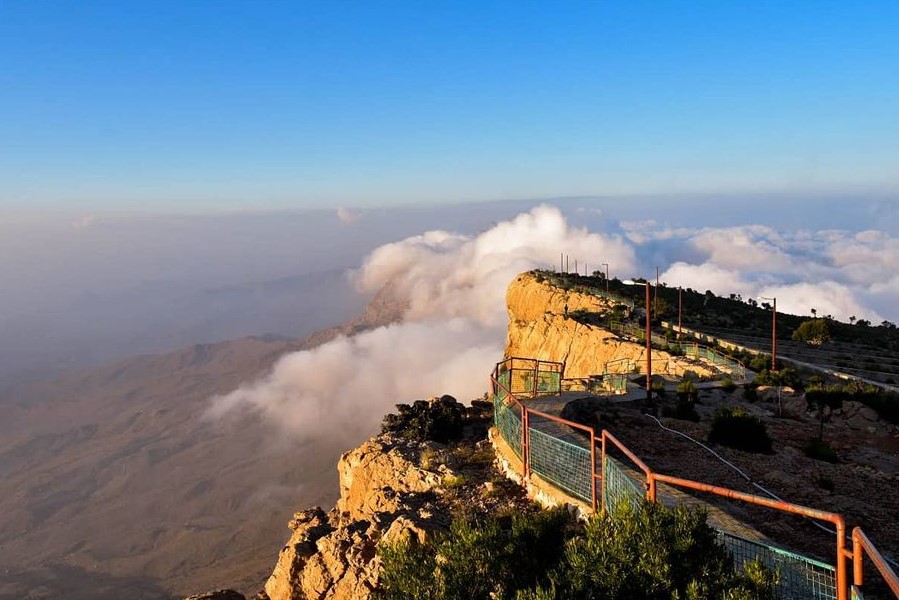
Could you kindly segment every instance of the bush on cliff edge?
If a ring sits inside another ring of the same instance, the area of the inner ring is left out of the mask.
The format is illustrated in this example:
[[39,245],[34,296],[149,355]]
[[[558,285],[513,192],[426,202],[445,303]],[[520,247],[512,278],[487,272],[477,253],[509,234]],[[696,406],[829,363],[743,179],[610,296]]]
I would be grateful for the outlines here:
[[730,553],[718,542],[715,532],[705,522],[705,514],[680,507],[671,510],[661,505],[621,503],[611,515],[593,517],[583,526],[576,525],[564,511],[540,511],[533,515],[489,516],[476,519],[457,516],[447,534],[436,535],[424,544],[410,542],[379,548],[382,561],[381,587],[375,596],[385,600],[408,598],[436,600],[471,600],[498,598],[523,600],[564,599],[691,599],[766,600],[774,597],[776,576],[757,563],[747,563],[743,573],[736,573]]
[[458,440],[462,434],[465,422],[466,408],[451,396],[445,395],[432,400],[417,400],[412,405],[404,404],[396,404],[397,413],[392,413],[385,416],[382,423],[382,433],[391,432],[410,440],[419,441],[431,440],[445,444],[449,442]]

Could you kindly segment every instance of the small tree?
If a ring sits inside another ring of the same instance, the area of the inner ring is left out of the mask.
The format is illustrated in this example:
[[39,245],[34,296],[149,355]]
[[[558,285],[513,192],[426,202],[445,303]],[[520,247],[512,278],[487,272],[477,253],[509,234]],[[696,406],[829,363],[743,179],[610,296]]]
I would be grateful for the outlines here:
[[792,340],[805,342],[811,345],[818,346],[831,339],[828,323],[826,319],[813,319],[804,321],[792,333]]

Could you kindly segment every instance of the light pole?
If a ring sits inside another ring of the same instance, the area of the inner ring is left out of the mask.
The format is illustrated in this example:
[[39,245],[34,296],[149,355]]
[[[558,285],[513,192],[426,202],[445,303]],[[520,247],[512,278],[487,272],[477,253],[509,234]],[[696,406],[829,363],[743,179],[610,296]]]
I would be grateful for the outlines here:
[[[651,305],[650,282],[646,279],[645,284],[646,320],[646,330],[645,334],[646,340],[646,403],[647,407],[653,407],[652,388],[651,332]],[[632,280],[625,280],[623,283],[627,285],[644,285],[644,282],[640,282]]]
[[601,263],[602,266],[605,266],[606,272],[606,281],[607,295],[609,292],[609,264],[607,263]]
[[772,307],[772,337],[771,370],[772,373],[777,371],[776,354],[776,297],[761,297],[760,295],[759,299],[766,300],[770,300],[773,302]]
[[680,338],[682,331],[682,288],[680,285],[678,288],[678,338]]

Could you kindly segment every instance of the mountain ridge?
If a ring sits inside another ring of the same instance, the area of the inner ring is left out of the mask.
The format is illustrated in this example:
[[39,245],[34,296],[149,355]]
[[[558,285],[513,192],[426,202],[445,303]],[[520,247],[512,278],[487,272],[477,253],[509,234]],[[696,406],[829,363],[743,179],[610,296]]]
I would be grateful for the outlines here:
[[76,581],[85,598],[101,597],[112,586],[123,596],[139,592],[146,600],[164,599],[223,581],[241,590],[257,589],[269,571],[283,533],[282,524],[289,514],[288,502],[328,503],[338,495],[333,465],[344,446],[333,444],[295,458],[304,449],[272,434],[268,425],[250,413],[215,421],[204,418],[211,397],[227,393],[265,374],[281,356],[401,319],[405,304],[391,299],[389,290],[377,294],[363,313],[347,323],[324,329],[298,340],[258,336],[186,347],[169,353],[144,355],[67,373],[52,380],[15,386],[0,394],[0,584],[0,599],[21,598],[37,581]]

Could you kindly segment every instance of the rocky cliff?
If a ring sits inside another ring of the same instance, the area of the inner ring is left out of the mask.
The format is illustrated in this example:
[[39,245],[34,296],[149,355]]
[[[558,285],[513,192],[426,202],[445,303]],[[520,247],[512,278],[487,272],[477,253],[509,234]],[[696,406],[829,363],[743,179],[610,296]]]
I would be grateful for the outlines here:
[[[516,503],[526,504],[522,490],[510,482],[498,480],[492,447],[485,437],[490,421],[490,405],[474,402],[472,407],[464,407],[449,396],[419,402],[402,418],[385,421],[387,431],[344,454],[338,462],[340,498],[330,512],[314,507],[296,513],[289,524],[291,536],[280,552],[276,566],[257,598],[261,600],[359,600],[369,598],[379,581],[380,563],[377,553],[378,545],[413,538],[423,541],[434,532],[446,529],[453,515],[463,507],[467,510],[489,511]],[[446,424],[431,427],[434,413],[453,416],[451,433],[433,432]],[[443,439],[443,444],[426,438]]]
[[407,535],[423,536],[425,530],[433,526],[433,515],[421,500],[424,494],[438,490],[447,470],[429,471],[418,466],[421,453],[433,449],[427,444],[408,442],[390,435],[380,435],[342,456],[338,465],[341,495],[334,509],[327,513],[316,507],[296,513],[288,526],[294,532],[281,551],[277,565],[265,585],[265,591],[271,600],[346,598],[367,598],[377,584],[378,576],[377,544],[380,540],[393,541]]
[[[614,303],[598,296],[556,286],[535,271],[518,275],[508,288],[507,301],[509,320],[505,355],[565,362],[565,378],[581,378],[608,372],[622,373],[642,368],[646,361],[645,345],[624,339],[601,325],[616,307]],[[711,373],[707,368],[694,362],[660,351],[652,350],[653,373],[681,376],[688,370],[703,376]]]

